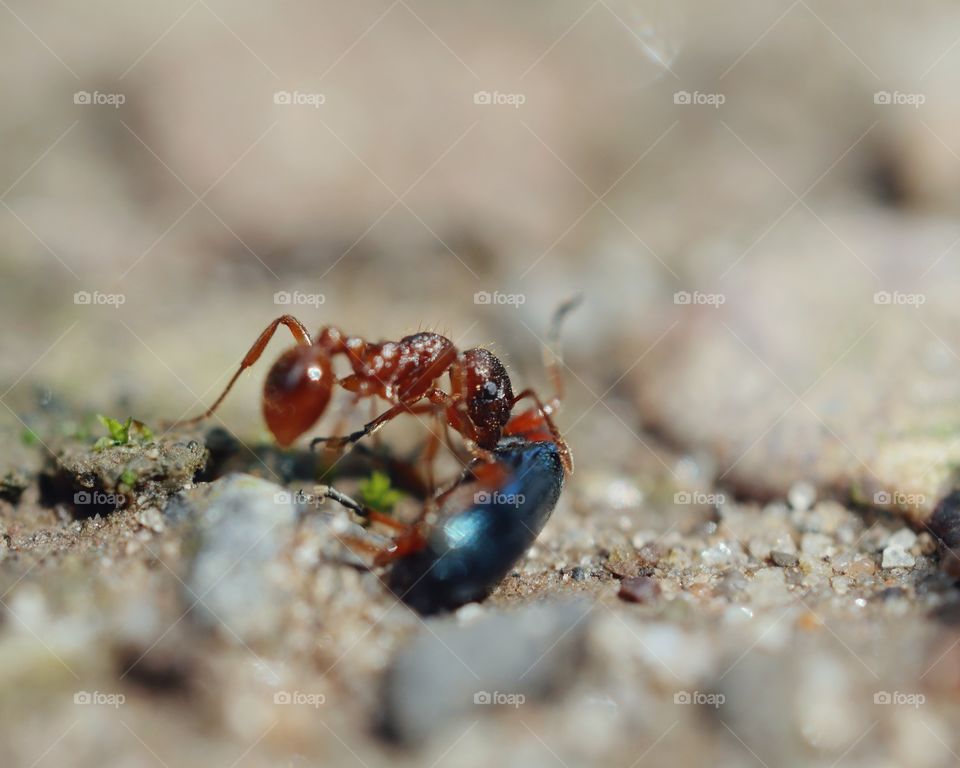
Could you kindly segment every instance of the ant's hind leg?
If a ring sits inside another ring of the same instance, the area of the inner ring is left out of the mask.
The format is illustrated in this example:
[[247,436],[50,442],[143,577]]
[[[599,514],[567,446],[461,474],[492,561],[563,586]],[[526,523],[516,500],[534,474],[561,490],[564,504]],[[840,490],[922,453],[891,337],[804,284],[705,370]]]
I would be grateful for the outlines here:
[[172,428],[196,424],[210,417],[220,405],[226,397],[243,371],[255,364],[280,325],[286,326],[294,337],[298,345],[309,346],[313,343],[306,328],[301,322],[291,315],[283,315],[272,322],[259,336],[243,358],[238,369],[216,401],[201,415],[188,419],[176,421],[169,425]]

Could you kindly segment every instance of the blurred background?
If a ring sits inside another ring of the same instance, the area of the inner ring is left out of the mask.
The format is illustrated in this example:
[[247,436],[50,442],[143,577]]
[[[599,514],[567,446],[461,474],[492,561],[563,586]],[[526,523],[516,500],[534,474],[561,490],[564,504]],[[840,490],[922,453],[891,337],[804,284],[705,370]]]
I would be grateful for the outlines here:
[[[853,520],[861,507],[886,510],[891,531],[907,521],[918,533],[954,480],[960,433],[960,268],[960,8],[948,2],[728,2],[605,0],[440,3],[432,0],[274,4],[188,0],[168,4],[0,0],[0,95],[0,300],[6,325],[0,380],[9,466],[21,460],[20,435],[38,402],[56,395],[77,409],[155,421],[197,413],[217,395],[258,333],[278,314],[293,313],[312,330],[328,323],[376,341],[434,328],[464,347],[489,346],[507,361],[515,387],[548,388],[539,357],[551,310],[579,290],[585,301],[564,328],[569,397],[560,423],[578,460],[570,494],[580,516],[602,503],[662,534],[680,512],[639,502],[653,488],[723,490],[756,509],[800,489],[840,503]],[[880,759],[856,738],[876,717],[852,703],[850,728],[755,723],[746,704],[715,729],[735,764]],[[573,714],[541,715],[536,727],[510,725],[518,765],[576,765],[642,755],[668,730],[670,717],[624,738],[593,709],[586,719],[599,734],[595,751],[563,741]],[[864,744],[884,733],[883,759],[939,766],[957,758],[941,712],[921,722],[899,709]],[[221,410],[222,426],[252,444],[268,439],[258,409],[267,360],[241,381]],[[815,670],[798,700],[814,713],[846,665],[865,671],[840,648],[838,661],[813,647]],[[334,750],[344,764],[374,764],[386,754],[362,728]],[[139,750],[136,737],[113,765],[190,764],[182,755]],[[858,638],[867,646],[907,630],[885,615]],[[624,729],[649,720],[599,688],[594,697],[619,711]],[[244,760],[243,728],[230,721],[223,751]],[[749,690],[768,676],[761,664],[728,690]],[[912,635],[878,653],[894,668]],[[307,765],[338,739],[298,752]],[[605,549],[600,536],[582,545],[586,560]],[[265,356],[271,360],[290,341],[283,329]],[[677,590],[699,580],[695,556]],[[686,739],[673,754],[716,746]],[[447,764],[472,765],[469,755],[454,753]],[[667,612],[663,632],[685,618]],[[704,628],[696,642],[720,643]],[[801,682],[783,678],[784,697]],[[273,752],[262,764],[287,765]]]

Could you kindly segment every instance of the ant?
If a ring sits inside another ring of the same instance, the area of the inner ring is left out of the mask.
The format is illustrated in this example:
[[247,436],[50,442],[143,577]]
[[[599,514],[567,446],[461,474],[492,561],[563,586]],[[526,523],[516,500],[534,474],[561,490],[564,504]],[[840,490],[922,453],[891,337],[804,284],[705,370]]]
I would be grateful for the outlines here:
[[[554,439],[546,426],[548,415],[543,413],[538,424],[536,416],[525,413],[513,419],[523,419],[521,434],[504,434],[492,450],[492,460],[476,457],[452,486],[428,499],[419,517],[409,526],[387,515],[368,508],[330,486],[316,486],[316,494],[333,499],[366,520],[393,528],[398,534],[386,549],[363,540],[351,539],[346,543],[374,552],[374,566],[390,566],[387,583],[391,590],[408,605],[424,615],[449,611],[487,596],[532,545],[554,510],[572,463],[566,445]],[[553,353],[545,360],[557,389],[551,405],[555,410],[563,396],[558,354]],[[556,312],[551,331],[554,350],[562,317],[574,304],[569,301]],[[399,469],[414,473],[413,468],[400,463]]]
[[[572,456],[551,417],[559,408],[563,393],[559,362],[553,355],[545,361],[555,389],[555,396],[545,404],[531,388],[514,395],[509,375],[501,361],[487,349],[477,348],[459,351],[449,338],[432,332],[421,332],[393,341],[369,342],[358,336],[347,336],[335,326],[324,326],[313,339],[303,324],[291,315],[282,315],[269,324],[252,345],[222,393],[202,415],[173,423],[174,427],[192,425],[210,417],[226,397],[243,371],[255,364],[280,326],[288,328],[297,344],[281,353],[267,374],[262,395],[262,411],[269,430],[281,446],[289,446],[316,423],[328,407],[335,385],[353,394],[352,406],[364,398],[380,397],[392,406],[355,432],[343,437],[318,437],[311,441],[311,448],[324,442],[329,448],[341,448],[373,434],[402,413],[431,415],[461,435],[472,458],[497,462],[495,451],[504,434],[555,443],[565,470],[573,472]],[[550,333],[557,335],[562,317],[580,301],[578,296],[563,303],[555,313]],[[352,372],[343,378],[336,378],[332,359],[339,354],[347,358]],[[438,442],[433,430],[423,457],[431,473]],[[534,406],[513,416],[515,404],[525,399],[533,400]],[[443,375],[449,374],[450,393],[436,386]]]

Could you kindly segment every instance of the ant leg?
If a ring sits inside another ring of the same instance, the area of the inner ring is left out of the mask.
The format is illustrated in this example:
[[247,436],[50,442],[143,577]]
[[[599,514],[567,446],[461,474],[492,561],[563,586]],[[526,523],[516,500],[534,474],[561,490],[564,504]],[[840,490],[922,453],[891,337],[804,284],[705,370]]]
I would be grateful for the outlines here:
[[226,397],[243,371],[255,364],[261,356],[267,345],[281,324],[287,327],[294,337],[298,345],[309,346],[313,343],[306,328],[301,322],[291,315],[283,315],[272,322],[260,335],[251,347],[241,362],[240,366],[216,401],[201,415],[189,419],[179,420],[170,424],[170,428],[193,425],[210,417],[220,405]]
[[439,389],[435,388],[424,394],[431,402],[443,409],[447,423],[463,437],[464,446],[472,458],[491,463],[496,461],[495,454],[491,451],[481,448],[478,444],[476,430],[465,410],[465,404],[462,399],[446,393]]
[[361,517],[370,521],[379,523],[400,531],[407,531],[409,526],[389,516],[367,507],[358,502],[351,497],[329,486],[323,485],[317,485],[314,490],[316,495],[332,499]]
[[[434,429],[430,429],[430,433],[422,453],[421,460],[423,462],[426,481],[429,492],[427,498],[426,506],[433,506],[433,502],[436,489],[435,465],[437,453],[440,443],[440,439]],[[440,425],[439,413],[434,421],[436,425]]]
[[[343,432],[352,413],[362,396],[359,392],[354,392],[349,403],[343,409],[339,417],[331,430],[333,436],[332,441],[339,439],[338,436]],[[324,449],[332,452],[337,446],[328,442]],[[316,440],[311,442],[311,450]]]
[[[376,402],[374,399],[370,399],[370,409],[369,416],[371,420],[376,419]],[[380,449],[382,445],[379,434],[374,434],[372,438],[373,444],[375,449]]]
[[373,434],[388,422],[400,415],[406,413],[415,414],[435,412],[436,407],[430,403],[409,403],[401,402],[393,406],[376,418],[366,424],[359,430],[345,436],[326,436],[314,438],[309,446],[313,449],[316,444],[325,444],[330,448],[341,448],[358,441],[364,437]]
[[333,499],[357,514],[398,529],[400,533],[390,546],[385,549],[369,542],[355,540],[357,544],[362,546],[367,550],[375,553],[374,564],[378,566],[386,565],[394,560],[420,550],[426,546],[426,541],[419,525],[406,525],[364,506],[350,497],[328,486],[317,486],[316,490],[317,494]]
[[552,419],[550,406],[543,403],[533,389],[526,389],[514,397],[514,405],[522,399],[529,398],[533,400],[536,407],[519,414],[511,419],[504,428],[504,433],[512,435],[523,435],[531,437],[546,437],[542,431],[545,424],[549,437],[558,447],[564,467],[568,474],[573,474],[573,462],[571,453],[559,430]]

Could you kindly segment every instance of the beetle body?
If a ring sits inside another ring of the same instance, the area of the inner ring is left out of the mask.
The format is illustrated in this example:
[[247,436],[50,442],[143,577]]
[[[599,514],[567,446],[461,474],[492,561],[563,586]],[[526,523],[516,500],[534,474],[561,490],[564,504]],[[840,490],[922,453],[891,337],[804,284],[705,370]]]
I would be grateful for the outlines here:
[[406,603],[424,615],[452,610],[466,603],[483,599],[493,590],[530,547],[551,515],[563,487],[565,475],[560,449],[553,441],[533,442],[517,437],[504,437],[494,451],[500,474],[495,488],[480,481],[468,473],[448,496],[439,514],[439,519],[423,532],[420,548],[396,559],[389,574],[389,586]]

